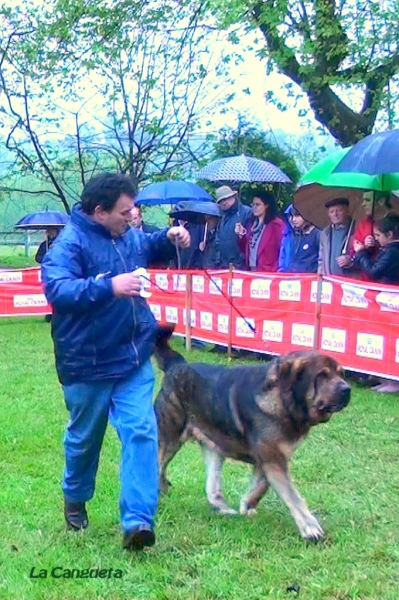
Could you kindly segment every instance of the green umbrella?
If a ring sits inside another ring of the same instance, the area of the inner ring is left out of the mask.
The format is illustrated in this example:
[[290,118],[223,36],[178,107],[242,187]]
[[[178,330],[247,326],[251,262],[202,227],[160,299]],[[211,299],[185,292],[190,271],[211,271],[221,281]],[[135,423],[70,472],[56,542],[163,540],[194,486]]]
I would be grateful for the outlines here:
[[351,148],[343,148],[335,151],[315,165],[300,181],[299,186],[306,184],[315,183],[325,186],[331,187],[352,188],[377,191],[390,192],[399,189],[399,172],[395,173],[380,175],[370,175],[365,173],[333,172],[335,168],[341,161]]
[[[362,212],[362,190],[385,191],[390,192],[399,188],[399,173],[384,177],[384,186],[388,180],[393,185],[388,189],[382,189],[382,176],[369,175],[360,173],[331,173],[351,148],[345,148],[334,151],[308,171],[298,184],[298,188],[294,196],[294,205],[303,217],[306,220],[321,228],[327,226],[329,222],[325,203],[334,198],[348,198],[350,205],[350,213],[356,220],[365,216]],[[392,196],[391,200],[397,207],[399,201],[397,197]]]

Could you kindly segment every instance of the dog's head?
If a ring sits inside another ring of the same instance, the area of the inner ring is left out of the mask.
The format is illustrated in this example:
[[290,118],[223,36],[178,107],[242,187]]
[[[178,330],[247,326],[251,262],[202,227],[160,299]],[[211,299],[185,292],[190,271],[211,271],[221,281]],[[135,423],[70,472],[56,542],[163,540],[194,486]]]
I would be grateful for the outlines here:
[[278,388],[284,411],[293,421],[303,425],[307,424],[312,425],[328,421],[333,413],[341,411],[350,401],[350,387],[343,378],[343,371],[338,362],[329,356],[314,352],[294,352],[277,359],[271,370],[269,378],[265,383],[265,387]]
[[169,370],[173,366],[177,364],[185,363],[186,361],[180,353],[172,349],[169,342],[175,328],[175,325],[159,325],[156,332],[154,341],[155,345],[154,354],[158,365],[161,370],[165,372]]

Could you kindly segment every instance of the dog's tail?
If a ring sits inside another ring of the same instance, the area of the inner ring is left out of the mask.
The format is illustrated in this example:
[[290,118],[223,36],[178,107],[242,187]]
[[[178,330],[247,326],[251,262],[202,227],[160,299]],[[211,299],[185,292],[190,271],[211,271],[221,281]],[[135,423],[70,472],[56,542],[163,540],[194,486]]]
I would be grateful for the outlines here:
[[169,342],[175,328],[175,325],[159,325],[155,338],[155,350],[154,354],[158,365],[161,370],[165,372],[175,365],[177,364],[186,363],[186,361],[180,353],[172,349]]

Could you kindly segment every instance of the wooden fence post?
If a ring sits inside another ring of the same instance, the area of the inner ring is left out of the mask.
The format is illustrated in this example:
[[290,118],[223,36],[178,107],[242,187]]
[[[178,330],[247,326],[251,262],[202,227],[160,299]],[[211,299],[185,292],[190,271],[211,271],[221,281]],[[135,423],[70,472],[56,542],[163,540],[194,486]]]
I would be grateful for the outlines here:
[[229,310],[228,333],[228,360],[230,361],[232,357],[232,348],[233,326],[233,309],[232,292],[232,288],[234,273],[234,265],[230,262],[229,267],[228,293],[230,300]]
[[186,335],[185,346],[187,351],[191,351],[192,347],[192,340],[191,333],[192,335],[191,320],[192,298],[192,274],[187,272],[186,277],[186,289],[185,304],[186,316],[185,337]]
[[315,311],[314,332],[314,336],[313,349],[318,351],[320,348],[319,340],[320,334],[321,307],[322,290],[323,276],[319,272],[317,275],[317,285],[316,294]]

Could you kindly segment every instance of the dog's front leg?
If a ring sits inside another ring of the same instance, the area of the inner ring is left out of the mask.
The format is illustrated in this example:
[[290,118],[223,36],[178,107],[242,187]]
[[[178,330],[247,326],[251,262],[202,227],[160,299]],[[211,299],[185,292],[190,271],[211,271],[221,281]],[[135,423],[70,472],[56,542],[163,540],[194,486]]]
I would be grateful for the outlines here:
[[287,463],[283,466],[267,463],[263,463],[263,469],[270,484],[275,490],[288,507],[299,529],[301,536],[308,539],[320,539],[324,537],[324,533],[316,518],[310,512],[305,502],[296,490],[288,474]]
[[224,461],[224,457],[216,450],[201,442],[201,446],[206,466],[206,492],[208,500],[212,507],[221,514],[238,514],[235,510],[229,507],[222,494],[221,479],[221,474]]
[[269,488],[269,484],[261,468],[255,466],[254,470],[252,486],[248,494],[241,499],[240,506],[240,514],[245,515],[251,516],[256,514],[256,508],[258,504],[261,499],[265,494]]

